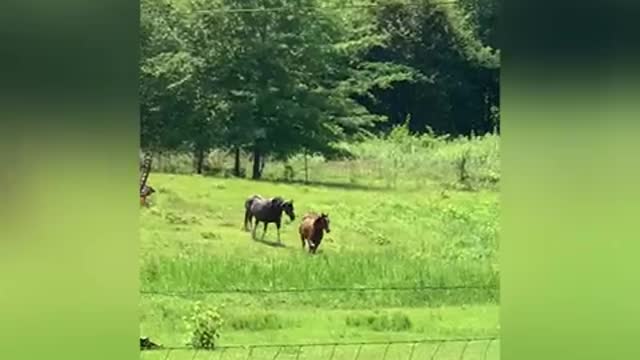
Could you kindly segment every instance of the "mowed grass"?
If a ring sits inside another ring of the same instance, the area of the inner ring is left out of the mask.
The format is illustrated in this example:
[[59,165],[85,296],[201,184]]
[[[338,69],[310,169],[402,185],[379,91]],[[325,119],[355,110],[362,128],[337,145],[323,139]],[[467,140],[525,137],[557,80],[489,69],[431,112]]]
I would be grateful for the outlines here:
[[[219,307],[224,323],[220,345],[349,341],[403,340],[450,337],[495,336],[498,332],[498,198],[495,192],[455,192],[434,188],[408,192],[297,185],[152,173],[149,182],[156,190],[150,207],[141,210],[141,287],[144,293],[141,299],[141,333],[165,345],[184,346],[189,334],[184,319],[196,300]],[[244,200],[252,194],[283,197],[294,200],[297,218],[294,222],[285,221],[281,230],[282,246],[275,246],[276,230],[274,224],[269,226],[264,242],[255,241],[243,230]],[[332,232],[325,237],[318,254],[313,256],[302,250],[297,230],[298,221],[306,211],[326,212],[330,215]],[[480,289],[335,291],[342,288],[375,287],[444,287],[464,285],[486,287]],[[363,348],[360,359],[379,358],[387,350],[387,359],[398,358],[411,345],[394,345],[388,349]],[[305,348],[303,353],[278,353],[278,359],[327,359],[332,348]],[[291,289],[325,289],[321,291],[280,293],[214,293],[221,290],[248,289],[278,290]],[[438,359],[455,358],[459,358],[462,345],[451,343],[438,350]],[[334,359],[353,359],[357,346],[336,349]],[[430,356],[434,343],[416,346],[414,359]],[[247,350],[228,349],[224,359],[247,358]],[[276,349],[256,349],[251,358],[273,358]],[[194,353],[175,351],[170,359],[192,358]],[[474,346],[484,351],[484,345],[469,345],[465,358],[474,358]],[[149,352],[143,358],[164,358],[165,354]],[[497,350],[491,350],[489,358],[496,358]],[[205,356],[201,358],[216,358],[220,353]],[[181,291],[180,297],[165,295]]]

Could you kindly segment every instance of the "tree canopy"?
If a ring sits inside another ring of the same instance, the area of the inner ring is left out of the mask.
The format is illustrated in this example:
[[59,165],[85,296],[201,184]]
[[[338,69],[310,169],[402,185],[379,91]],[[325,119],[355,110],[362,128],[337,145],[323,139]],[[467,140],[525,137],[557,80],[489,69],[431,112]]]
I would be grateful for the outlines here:
[[260,178],[265,155],[283,159],[299,151],[336,155],[339,142],[374,132],[384,132],[410,117],[410,130],[460,134],[488,132],[497,126],[499,53],[495,46],[495,0],[463,0],[458,4],[440,4],[435,0],[388,0],[352,2],[331,0],[142,0],[141,5],[141,48],[140,81],[142,146],[151,149],[177,149],[194,152],[199,163],[210,149],[220,148],[254,153],[253,178]]

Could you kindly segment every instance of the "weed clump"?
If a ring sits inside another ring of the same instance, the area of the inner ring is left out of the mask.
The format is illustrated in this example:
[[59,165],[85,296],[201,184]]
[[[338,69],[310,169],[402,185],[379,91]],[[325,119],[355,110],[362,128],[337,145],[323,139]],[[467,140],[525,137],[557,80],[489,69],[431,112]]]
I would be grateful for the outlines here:
[[250,314],[241,314],[230,317],[228,323],[229,327],[235,330],[247,330],[251,331],[274,330],[281,329],[285,327],[282,321],[278,315],[273,313],[263,313],[255,312]]
[[216,308],[207,306],[199,302],[195,304],[192,315],[185,319],[190,330],[191,336],[189,340],[189,345],[196,349],[204,349],[211,350],[215,348],[216,341],[220,336],[220,328],[222,327],[223,321],[221,316]]
[[356,327],[364,327],[376,331],[406,331],[412,329],[412,324],[408,316],[401,312],[392,312],[394,313],[366,314],[368,315],[362,314],[350,315],[345,320],[347,326]]
[[220,240],[221,238],[221,236],[217,233],[209,231],[207,232],[203,232],[201,233],[201,237],[206,240]]

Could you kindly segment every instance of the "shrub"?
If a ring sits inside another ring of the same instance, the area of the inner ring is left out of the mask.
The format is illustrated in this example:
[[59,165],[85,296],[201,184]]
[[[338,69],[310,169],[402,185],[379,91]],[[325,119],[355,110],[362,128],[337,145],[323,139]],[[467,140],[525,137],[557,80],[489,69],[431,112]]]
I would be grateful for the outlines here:
[[220,329],[223,323],[222,318],[216,308],[204,305],[198,301],[195,306],[192,315],[186,319],[187,325],[190,329],[191,337],[189,341],[189,345],[197,349],[206,349],[210,350],[215,348],[215,342],[220,336]]

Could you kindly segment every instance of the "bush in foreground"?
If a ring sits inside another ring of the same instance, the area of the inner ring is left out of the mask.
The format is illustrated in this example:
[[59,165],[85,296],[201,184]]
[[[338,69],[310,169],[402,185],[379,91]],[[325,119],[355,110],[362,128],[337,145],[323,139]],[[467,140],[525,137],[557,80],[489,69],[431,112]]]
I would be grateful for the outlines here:
[[199,302],[196,302],[192,315],[186,319],[191,335],[189,345],[197,349],[204,349],[211,350],[215,348],[215,342],[220,336],[220,329],[223,323],[222,317],[221,316],[216,308],[205,305]]

